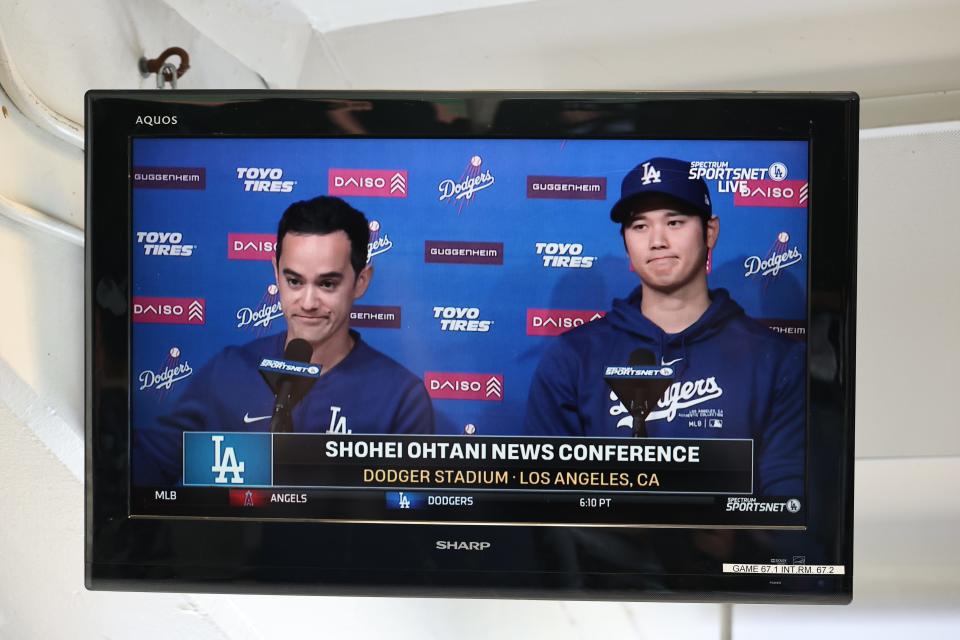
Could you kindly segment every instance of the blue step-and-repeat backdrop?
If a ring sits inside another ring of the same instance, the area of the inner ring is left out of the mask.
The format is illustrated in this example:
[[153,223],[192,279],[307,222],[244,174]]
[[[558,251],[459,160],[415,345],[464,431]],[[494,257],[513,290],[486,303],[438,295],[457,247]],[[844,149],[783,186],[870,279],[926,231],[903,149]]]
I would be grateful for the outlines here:
[[661,156],[688,160],[707,181],[720,224],[719,241],[708,262],[710,288],[726,288],[749,315],[794,338],[804,339],[807,302],[807,144],[797,141],[461,140],[287,139],[135,139],[133,149],[133,261],[132,406],[134,427],[149,425],[171,408],[195,371],[225,347],[286,330],[271,264],[278,220],[289,204],[324,194],[341,196],[370,220],[373,282],[354,308],[351,324],[369,344],[399,361],[425,381],[436,411],[438,433],[519,434],[522,428],[528,385],[543,348],[561,332],[605,314],[614,298],[625,297],[639,282],[626,257],[618,226],[608,219],[625,173],[646,159]]

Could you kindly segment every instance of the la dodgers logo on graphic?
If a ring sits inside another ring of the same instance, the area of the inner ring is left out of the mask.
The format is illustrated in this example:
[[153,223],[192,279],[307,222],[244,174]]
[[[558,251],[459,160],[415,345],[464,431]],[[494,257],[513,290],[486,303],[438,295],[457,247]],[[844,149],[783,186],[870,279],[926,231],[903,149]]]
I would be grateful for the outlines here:
[[[677,415],[678,410],[689,408],[720,397],[724,392],[716,381],[715,377],[711,377],[694,381],[676,382],[670,386],[661,398],[657,401],[658,410],[651,411],[646,418],[647,422],[663,419],[671,423]],[[617,403],[610,408],[610,416],[617,416],[628,414],[619,420],[617,424],[618,428],[633,428],[633,418],[613,391],[609,395],[610,400]]]
[[243,461],[238,461],[236,454],[233,447],[227,447],[221,450],[224,435],[213,435],[211,438],[214,444],[214,463],[211,468],[212,472],[218,474],[213,481],[218,484],[226,484],[228,481],[226,475],[231,472],[232,476],[229,482],[232,484],[243,484],[244,480],[242,474],[245,469],[245,465]]
[[343,408],[336,406],[330,406],[331,416],[327,433],[346,434],[352,433],[352,430],[347,427],[347,417],[339,415]]
[[643,167],[642,184],[644,185],[648,185],[652,183],[661,183],[661,174],[650,162],[646,162],[641,165]]

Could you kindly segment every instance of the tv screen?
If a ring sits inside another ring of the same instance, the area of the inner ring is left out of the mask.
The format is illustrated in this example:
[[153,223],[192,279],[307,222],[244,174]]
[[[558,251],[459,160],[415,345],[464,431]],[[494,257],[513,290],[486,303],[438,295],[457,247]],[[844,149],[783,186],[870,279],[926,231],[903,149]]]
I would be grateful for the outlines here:
[[850,596],[856,97],[851,95],[444,95],[95,92],[88,95],[89,363],[88,586],[99,588],[754,601],[848,601]]

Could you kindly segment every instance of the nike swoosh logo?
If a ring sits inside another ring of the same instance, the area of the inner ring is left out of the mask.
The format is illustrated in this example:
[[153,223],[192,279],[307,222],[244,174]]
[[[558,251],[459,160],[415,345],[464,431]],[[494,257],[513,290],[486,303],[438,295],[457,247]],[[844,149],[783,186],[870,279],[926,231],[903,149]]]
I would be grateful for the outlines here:
[[669,366],[674,364],[684,359],[681,357],[668,362],[664,361],[661,357],[661,366]]
[[271,416],[251,417],[246,412],[243,419],[244,423],[248,424],[264,420],[271,418]]

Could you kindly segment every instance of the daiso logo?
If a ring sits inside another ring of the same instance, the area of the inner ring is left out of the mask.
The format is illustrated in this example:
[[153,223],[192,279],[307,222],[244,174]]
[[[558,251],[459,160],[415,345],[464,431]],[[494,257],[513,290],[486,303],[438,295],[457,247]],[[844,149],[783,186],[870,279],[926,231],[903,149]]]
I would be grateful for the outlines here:
[[134,297],[132,310],[134,323],[180,324],[201,325],[205,324],[205,300],[198,298],[139,297]]
[[259,260],[268,261],[274,258],[276,246],[276,234],[228,233],[228,260]]
[[328,172],[328,195],[394,198],[407,198],[408,175],[406,170],[353,169],[331,168]]
[[560,335],[572,329],[601,318],[606,314],[602,311],[581,310],[534,309],[527,309],[527,335],[540,336],[555,336]]
[[424,377],[424,384],[431,398],[441,399],[493,401],[502,401],[504,390],[503,374],[477,373],[436,372],[425,372]]

